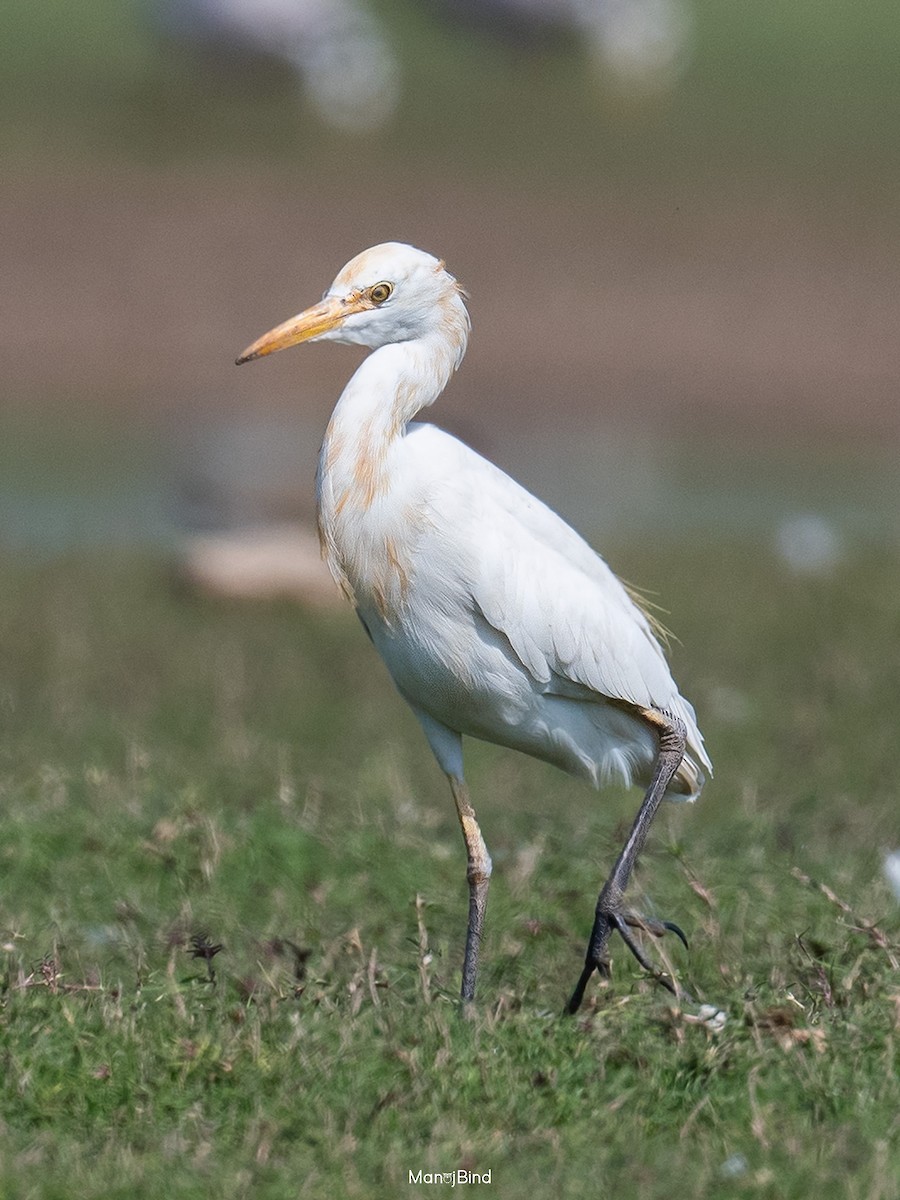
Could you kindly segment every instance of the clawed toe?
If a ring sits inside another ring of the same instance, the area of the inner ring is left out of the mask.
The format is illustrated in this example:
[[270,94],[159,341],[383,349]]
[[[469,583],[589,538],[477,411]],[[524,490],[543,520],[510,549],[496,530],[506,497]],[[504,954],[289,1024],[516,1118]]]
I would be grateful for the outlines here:
[[687,938],[679,926],[673,922],[646,918],[634,913],[616,910],[597,915],[600,919],[602,915],[601,928],[596,923],[589,946],[584,968],[565,1012],[571,1014],[576,1012],[581,1002],[588,982],[594,970],[607,979],[610,975],[609,961],[606,952],[606,944],[610,931],[616,930],[635,959],[653,978],[675,996],[682,994],[675,983],[650,960],[632,934],[631,929],[641,930],[659,938],[672,931],[688,949]]
[[[669,977],[662,972],[652,963],[632,936],[629,926],[639,928],[648,928],[643,922],[630,920],[628,915],[610,914],[611,925],[616,928],[625,944],[640,965],[664,987],[674,995],[678,995],[676,987]],[[657,930],[649,929],[656,936],[661,936],[665,931],[664,927]]]
[[[689,949],[689,943],[683,931],[676,923],[668,921],[661,921],[651,918],[647,918],[631,912],[618,914],[619,918],[632,928],[647,932],[658,938],[662,938],[667,931],[675,934],[686,948]],[[622,931],[618,921],[614,918],[613,923]]]
[[665,921],[662,924],[665,930],[672,932],[677,936],[687,950],[690,949],[687,937],[679,926],[673,922]]

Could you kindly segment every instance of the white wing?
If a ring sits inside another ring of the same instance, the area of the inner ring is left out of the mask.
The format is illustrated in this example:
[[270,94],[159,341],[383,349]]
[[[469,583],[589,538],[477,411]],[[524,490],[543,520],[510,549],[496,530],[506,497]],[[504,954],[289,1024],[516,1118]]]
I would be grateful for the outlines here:
[[515,655],[544,693],[579,699],[615,698],[640,707],[654,707],[675,713],[686,722],[689,748],[706,767],[710,766],[692,707],[680,694],[648,620],[601,557],[563,519],[487,460],[457,442],[461,454],[457,457],[452,512],[444,511],[443,536],[459,543],[459,558],[475,559],[470,579],[473,601],[489,626],[504,636]]

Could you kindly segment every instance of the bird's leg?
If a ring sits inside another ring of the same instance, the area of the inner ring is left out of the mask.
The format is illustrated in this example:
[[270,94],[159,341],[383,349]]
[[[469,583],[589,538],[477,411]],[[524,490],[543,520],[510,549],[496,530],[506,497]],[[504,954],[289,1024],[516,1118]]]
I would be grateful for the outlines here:
[[650,971],[673,993],[675,987],[654,969],[629,932],[629,926],[643,927],[658,936],[669,928],[685,941],[682,931],[670,923],[644,922],[623,910],[623,900],[636,860],[643,847],[653,819],[667,789],[684,755],[686,736],[685,725],[677,716],[646,708],[640,714],[657,729],[659,744],[654,773],[627,840],[598,899],[593,927],[586,955],[584,968],[566,1009],[569,1014],[575,1013],[581,1005],[586,986],[594,970],[605,976],[609,975],[608,942],[613,929],[618,931],[628,947],[644,968]]
[[469,888],[469,906],[467,935],[462,977],[461,998],[464,1004],[474,999],[479,952],[492,865],[474,810],[470,802],[466,785],[462,779],[451,775],[449,779],[467,851],[467,877]]

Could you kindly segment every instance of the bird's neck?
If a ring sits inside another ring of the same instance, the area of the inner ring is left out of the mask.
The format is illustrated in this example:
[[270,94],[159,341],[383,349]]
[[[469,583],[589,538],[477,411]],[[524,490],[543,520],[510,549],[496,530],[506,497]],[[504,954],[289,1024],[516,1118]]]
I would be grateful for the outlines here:
[[387,438],[401,435],[406,425],[421,409],[431,405],[443,391],[461,357],[444,338],[421,338],[384,346],[375,350],[364,360],[347,385],[336,406],[329,429],[381,432]]
[[444,339],[429,340],[424,338],[380,347],[367,357],[349,381],[336,406],[326,432],[320,459],[320,503],[323,483],[330,482],[336,503],[366,505],[386,480],[382,479],[387,453],[392,443],[403,436],[407,425],[421,409],[433,403],[444,389],[460,357]]
[[391,485],[390,452],[416,414],[439,397],[462,355],[446,338],[421,339],[379,347],[364,360],[343,391],[328,425],[320,454],[317,487],[319,533],[325,558],[344,589],[354,591],[358,585],[353,558],[364,553],[370,537],[377,537],[378,522],[371,519],[387,496]]

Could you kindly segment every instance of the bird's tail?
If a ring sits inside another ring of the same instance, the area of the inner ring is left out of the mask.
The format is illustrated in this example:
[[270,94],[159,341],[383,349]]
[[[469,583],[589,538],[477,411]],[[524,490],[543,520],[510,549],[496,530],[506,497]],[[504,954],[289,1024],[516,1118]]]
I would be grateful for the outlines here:
[[684,756],[666,793],[667,798],[692,802],[698,798],[706,781],[707,774],[711,777],[713,773],[711,760],[704,744],[704,740],[697,724],[696,715],[692,704],[682,696],[678,696],[676,703],[672,706],[672,710],[684,723],[686,734],[686,746]]
[[667,799],[689,802],[695,801],[699,796],[706,781],[706,774],[689,753],[685,754],[666,792]]

